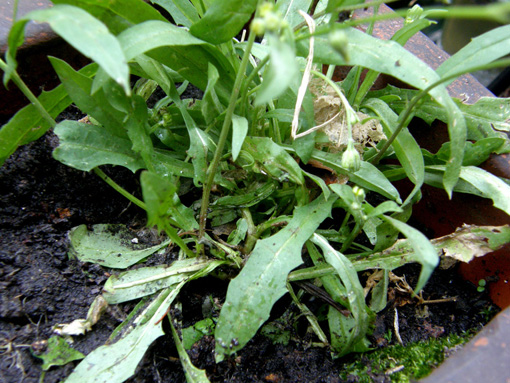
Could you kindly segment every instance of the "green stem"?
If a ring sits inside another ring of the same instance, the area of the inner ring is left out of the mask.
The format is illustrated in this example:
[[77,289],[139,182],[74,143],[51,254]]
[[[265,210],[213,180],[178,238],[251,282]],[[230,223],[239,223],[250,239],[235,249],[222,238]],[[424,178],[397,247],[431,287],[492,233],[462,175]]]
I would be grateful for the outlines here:
[[[57,123],[44,107],[33,93],[24,82],[19,75],[15,69],[11,74],[11,79],[21,91],[28,99],[34,106],[39,112],[43,118],[47,121],[51,128],[55,127]],[[4,72],[8,72],[8,65],[0,58],[0,67]]]
[[354,228],[351,232],[349,236],[343,244],[340,250],[341,253],[344,253],[352,244],[355,238],[360,234],[362,227],[361,223],[356,223]]
[[304,280],[311,280],[322,277],[335,274],[336,272],[332,265],[326,264],[322,264],[315,266],[311,267],[297,270],[291,272],[288,276],[288,282],[294,282]]
[[203,238],[205,231],[206,220],[209,203],[210,193],[214,179],[215,174],[219,164],[228,135],[237,100],[249,60],[249,56],[255,39],[255,34],[250,32],[246,49],[238,72],[236,78],[227,109],[221,131],[216,150],[212,161],[207,171],[206,180],[203,190],[199,223],[199,238]]
[[294,302],[305,316],[311,326],[313,330],[320,340],[320,341],[326,345],[330,344],[329,343],[327,337],[318,323],[317,319],[315,316],[305,304],[301,303],[299,299],[296,295],[290,283],[287,281],[287,288]]
[[[263,68],[265,64],[269,61],[270,56],[269,54],[265,57],[264,57],[250,73],[247,78],[243,85],[242,91],[241,94],[241,103],[243,110],[245,107],[247,98],[249,94],[248,89],[250,85],[257,75],[259,71]],[[244,110],[241,111],[244,112]]]
[[424,89],[411,99],[405,110],[399,117],[399,123],[392,135],[386,142],[377,155],[372,158],[370,162],[375,165],[380,161],[385,152],[391,145],[398,135],[407,124],[413,110],[417,103],[434,88],[444,83],[446,83],[464,74],[477,71],[509,66],[510,64],[510,59],[503,59],[487,64],[474,66],[444,77]]
[[166,221],[165,220],[164,227],[165,233],[166,233],[173,243],[175,243],[178,247],[182,249],[186,256],[190,258],[194,258],[196,257],[198,253],[195,253],[189,249],[185,242],[183,240],[178,234],[177,230],[173,227]]
[[241,210],[243,218],[245,219],[248,225],[247,234],[247,238],[243,250],[243,254],[249,254],[252,250],[258,238],[256,234],[257,234],[257,230],[254,224],[252,216],[249,208],[242,208]]
[[130,201],[136,205],[144,210],[147,210],[146,207],[145,203],[134,196],[128,192],[109,177],[99,168],[97,167],[93,169],[93,171],[110,186]]
[[[506,25],[510,21],[508,16],[510,9],[510,4],[506,3],[498,3],[498,4],[475,6],[452,6],[447,8],[425,7],[423,9],[429,19],[449,19],[451,18],[496,21]],[[364,18],[347,20],[342,23],[340,28],[353,27],[375,21],[375,22],[398,18],[407,16],[408,8],[386,13],[382,13]],[[341,10],[352,10],[365,8],[384,3],[390,3],[387,1],[376,1],[369,3],[363,3],[359,5],[339,8]],[[317,28],[313,35],[317,36],[330,33],[331,27],[325,27]],[[310,38],[311,35],[308,31],[300,34],[296,37],[296,41]],[[325,14],[321,12],[314,15],[314,19],[320,17]],[[306,25],[302,23],[293,29],[298,30]]]

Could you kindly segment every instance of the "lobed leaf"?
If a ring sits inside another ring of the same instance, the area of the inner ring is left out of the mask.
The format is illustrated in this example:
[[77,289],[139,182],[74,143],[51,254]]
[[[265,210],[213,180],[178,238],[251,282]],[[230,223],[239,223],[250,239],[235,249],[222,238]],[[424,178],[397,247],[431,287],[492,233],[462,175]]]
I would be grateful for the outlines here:
[[240,274],[230,282],[225,303],[221,311],[215,333],[216,343],[216,362],[223,360],[224,356],[233,354],[240,349],[254,336],[258,329],[269,316],[272,306],[286,291],[286,281],[288,273],[302,263],[301,254],[302,246],[314,232],[322,221],[329,216],[331,209],[336,197],[326,200],[321,196],[308,205],[296,208],[293,218],[289,222],[287,226],[276,234],[263,240],[259,240]]
[[57,336],[53,336],[48,339],[46,350],[40,355],[32,351],[32,354],[43,361],[41,368],[45,371],[49,370],[53,366],[62,366],[72,361],[83,359],[86,356],[74,349],[69,345],[64,337]]
[[127,137],[123,124],[125,113],[113,108],[105,94],[102,90],[95,93],[94,96],[91,95],[93,80],[88,77],[83,75],[76,71],[68,64],[62,60],[52,57],[48,58],[73,102],[85,113],[91,116],[106,128],[110,132],[115,135],[121,137]]

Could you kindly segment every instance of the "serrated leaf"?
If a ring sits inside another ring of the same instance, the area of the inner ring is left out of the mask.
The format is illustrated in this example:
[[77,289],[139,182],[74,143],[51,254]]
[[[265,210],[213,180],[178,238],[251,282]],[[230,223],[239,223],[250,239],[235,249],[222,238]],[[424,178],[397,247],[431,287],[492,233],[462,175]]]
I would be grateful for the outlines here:
[[246,0],[242,1],[236,0],[216,0],[210,6],[202,18],[191,26],[190,32],[194,35],[213,44],[219,44],[228,41],[238,34],[242,28],[249,20],[252,15],[255,11],[257,4],[257,0]]
[[138,237],[123,225],[103,224],[98,224],[93,226],[91,231],[88,230],[86,225],[81,225],[74,228],[70,231],[69,235],[71,247],[70,252],[83,262],[92,262],[106,267],[117,268],[126,268],[149,256],[169,244],[169,240],[163,242],[157,245],[151,246],[138,243]]
[[216,343],[216,361],[222,361],[225,355],[230,355],[243,347],[255,334],[259,328],[269,316],[272,306],[286,291],[286,281],[288,273],[302,263],[301,254],[302,247],[324,219],[330,215],[331,209],[336,197],[326,200],[321,196],[308,205],[296,208],[293,218],[289,222],[287,226],[276,234],[263,240],[259,240],[240,274],[232,280],[229,286],[225,303],[222,309],[215,333]]
[[123,335],[121,339],[112,344],[101,346],[93,351],[77,366],[73,372],[64,382],[68,383],[102,383],[123,382],[133,375],[144,354],[153,341],[164,334],[161,321],[168,308],[179,292],[183,283],[174,287],[163,290],[135,320],[130,332]]
[[53,366],[62,366],[72,361],[82,359],[86,356],[80,352],[70,347],[70,346],[64,338],[59,336],[52,336],[48,341],[46,351],[42,354],[35,354],[33,351],[32,354],[44,361],[41,367],[43,371],[47,371]]

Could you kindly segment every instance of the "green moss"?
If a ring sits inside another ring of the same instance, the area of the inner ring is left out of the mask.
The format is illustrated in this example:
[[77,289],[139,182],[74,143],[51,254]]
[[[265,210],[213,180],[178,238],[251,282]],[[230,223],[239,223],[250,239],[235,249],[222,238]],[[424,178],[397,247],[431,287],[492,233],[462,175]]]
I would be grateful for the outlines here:
[[432,338],[427,341],[412,343],[405,346],[399,345],[393,345],[370,352],[356,355],[352,361],[344,365],[344,371],[341,375],[341,378],[347,380],[348,377],[357,377],[360,383],[372,383],[372,376],[379,376],[387,374],[391,376],[391,381],[399,383],[409,382],[413,379],[419,379],[424,377],[429,374],[432,370],[443,362],[445,358],[445,350],[451,349],[459,345],[466,343],[474,334],[470,332],[463,335],[452,335],[445,337],[436,339]]

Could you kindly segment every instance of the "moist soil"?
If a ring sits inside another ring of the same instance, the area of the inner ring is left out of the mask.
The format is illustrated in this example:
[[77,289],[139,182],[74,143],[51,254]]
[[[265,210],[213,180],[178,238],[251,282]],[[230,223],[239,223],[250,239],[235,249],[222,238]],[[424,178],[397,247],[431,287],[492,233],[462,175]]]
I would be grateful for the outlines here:
[[[144,229],[145,217],[142,211],[131,204],[92,173],[86,173],[66,167],[53,159],[50,152],[59,142],[51,132],[39,140],[20,149],[0,168],[0,260],[0,382],[39,382],[42,362],[33,355],[34,350],[44,350],[44,341],[52,336],[54,324],[68,323],[79,318],[85,318],[90,304],[102,291],[102,287],[109,275],[115,271],[69,258],[67,233],[72,227],[83,224],[121,223],[133,230]],[[206,336],[196,343],[189,352],[192,362],[198,367],[206,370],[211,382],[342,382],[339,376],[345,363],[352,360],[352,356],[332,360],[328,348],[312,347],[313,337],[306,332],[306,322],[302,317],[296,326],[289,325],[291,340],[287,345],[276,344],[262,335],[256,336],[236,357],[218,364],[214,363],[214,337]],[[386,334],[393,329],[394,307],[398,306],[401,337],[404,343],[480,329],[489,318],[485,315],[491,306],[485,294],[476,291],[476,287],[460,279],[455,272],[437,270],[425,288],[424,299],[458,298],[454,301],[427,305],[424,311],[408,296],[392,288],[389,307],[378,315],[371,342],[375,348],[388,345]],[[186,382],[169,329],[164,325],[166,335],[160,338],[150,347],[131,382]],[[194,281],[177,298],[182,304],[182,312],[173,312],[174,316],[182,317],[183,327],[203,318],[204,302],[212,298],[221,305],[226,293],[227,283],[213,278]],[[75,337],[74,348],[85,354],[105,343],[114,329],[124,320],[135,304],[130,303],[110,307],[88,334]],[[138,177],[121,168],[106,168],[106,172],[130,192],[139,195]],[[44,382],[59,382],[70,374],[78,362],[72,362],[62,367],[52,367],[45,375]],[[289,307],[297,313],[285,296],[273,310],[272,319],[278,318]],[[412,287],[415,283],[419,267],[408,267],[395,273],[405,276]],[[170,262],[175,255],[169,252],[150,258],[150,264]],[[373,375],[373,381],[390,382],[392,377]],[[308,305],[321,304],[306,295]],[[212,315],[218,314],[213,306]]]

